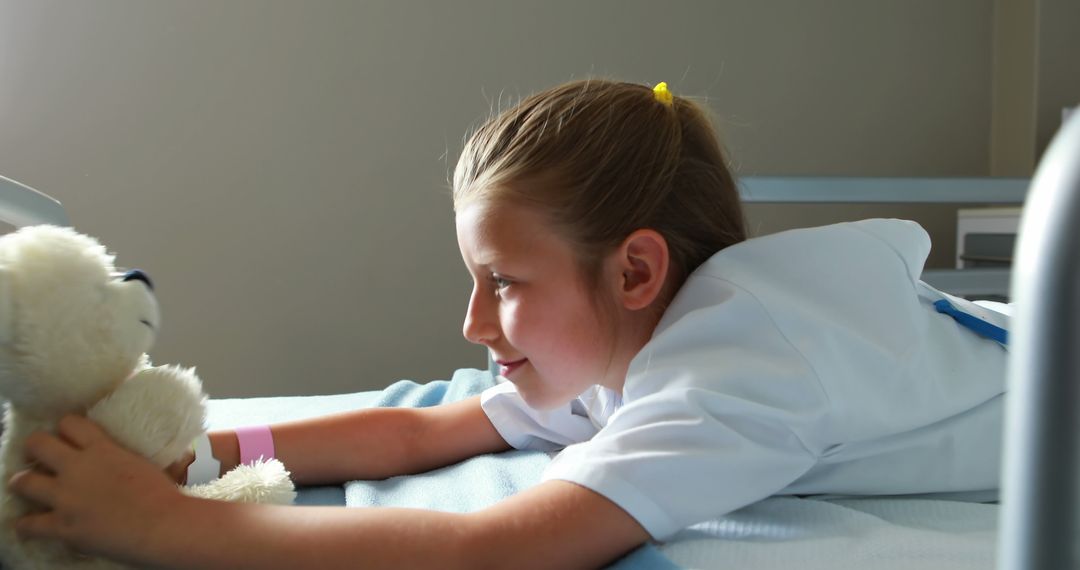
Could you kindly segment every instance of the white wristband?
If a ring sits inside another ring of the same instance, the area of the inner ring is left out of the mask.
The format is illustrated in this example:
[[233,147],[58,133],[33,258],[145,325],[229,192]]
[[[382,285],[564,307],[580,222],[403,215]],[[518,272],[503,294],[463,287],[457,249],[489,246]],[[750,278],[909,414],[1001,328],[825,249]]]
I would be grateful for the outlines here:
[[212,450],[208,436],[205,432],[197,438],[193,444],[195,459],[188,467],[187,472],[187,484],[190,485],[207,483],[219,478],[220,470],[220,462],[212,454]]

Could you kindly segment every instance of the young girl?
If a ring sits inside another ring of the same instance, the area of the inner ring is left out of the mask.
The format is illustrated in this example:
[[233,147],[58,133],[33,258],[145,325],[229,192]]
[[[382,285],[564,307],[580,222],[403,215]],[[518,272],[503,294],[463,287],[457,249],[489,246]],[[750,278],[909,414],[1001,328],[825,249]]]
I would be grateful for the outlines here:
[[[76,415],[63,420],[58,437],[38,433],[26,445],[41,470],[20,473],[10,483],[14,491],[42,505],[45,512],[18,521],[23,537],[60,539],[76,549],[146,566],[177,568],[494,567],[589,568],[607,563],[649,540],[664,540],[683,528],[776,494],[901,494],[997,488],[1004,348],[964,325],[974,323],[993,331],[1001,316],[931,289],[918,280],[930,245],[926,232],[910,221],[874,220],[789,232],[747,241],[736,187],[713,131],[701,108],[665,89],[592,79],[563,85],[529,98],[480,127],[465,146],[454,176],[454,203],[460,252],[474,282],[462,332],[471,341],[486,346],[508,381],[466,401],[425,409],[374,409],[272,426],[272,447],[301,485],[412,474],[513,447],[560,451],[538,485],[479,513],[459,514],[402,509],[275,507],[213,502],[183,497],[164,473],[115,445],[97,426]],[[238,464],[246,435],[216,431],[210,439],[222,472]]]

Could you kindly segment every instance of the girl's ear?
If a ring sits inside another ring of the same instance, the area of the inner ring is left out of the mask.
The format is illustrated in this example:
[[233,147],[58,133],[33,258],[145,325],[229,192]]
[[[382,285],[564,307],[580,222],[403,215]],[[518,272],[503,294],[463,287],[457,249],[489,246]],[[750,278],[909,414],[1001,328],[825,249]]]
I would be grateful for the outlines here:
[[639,310],[649,307],[660,296],[666,282],[670,258],[666,240],[656,230],[640,229],[630,234],[622,243],[617,252],[615,261],[619,275],[619,289],[617,293],[621,305],[628,310]]

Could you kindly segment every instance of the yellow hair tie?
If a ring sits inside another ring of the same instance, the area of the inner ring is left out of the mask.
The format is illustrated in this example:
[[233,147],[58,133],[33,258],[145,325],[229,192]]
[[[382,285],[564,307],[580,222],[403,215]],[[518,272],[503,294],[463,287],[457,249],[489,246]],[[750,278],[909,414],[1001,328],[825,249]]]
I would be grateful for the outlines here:
[[655,99],[669,107],[673,104],[673,96],[669,90],[666,82],[660,82],[653,89]]

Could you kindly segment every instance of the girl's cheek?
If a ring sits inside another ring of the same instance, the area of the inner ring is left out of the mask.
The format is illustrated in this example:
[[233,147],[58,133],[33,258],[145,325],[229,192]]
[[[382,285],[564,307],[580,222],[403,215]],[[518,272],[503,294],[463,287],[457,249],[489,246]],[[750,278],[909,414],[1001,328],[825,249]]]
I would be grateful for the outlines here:
[[500,324],[504,336],[513,344],[513,339],[518,336],[518,331],[520,320],[517,312],[510,307],[505,306],[500,309]]
[[504,299],[500,305],[500,316],[505,327],[510,328],[520,325],[527,320],[528,307],[518,302],[517,299],[509,298],[511,299]]

